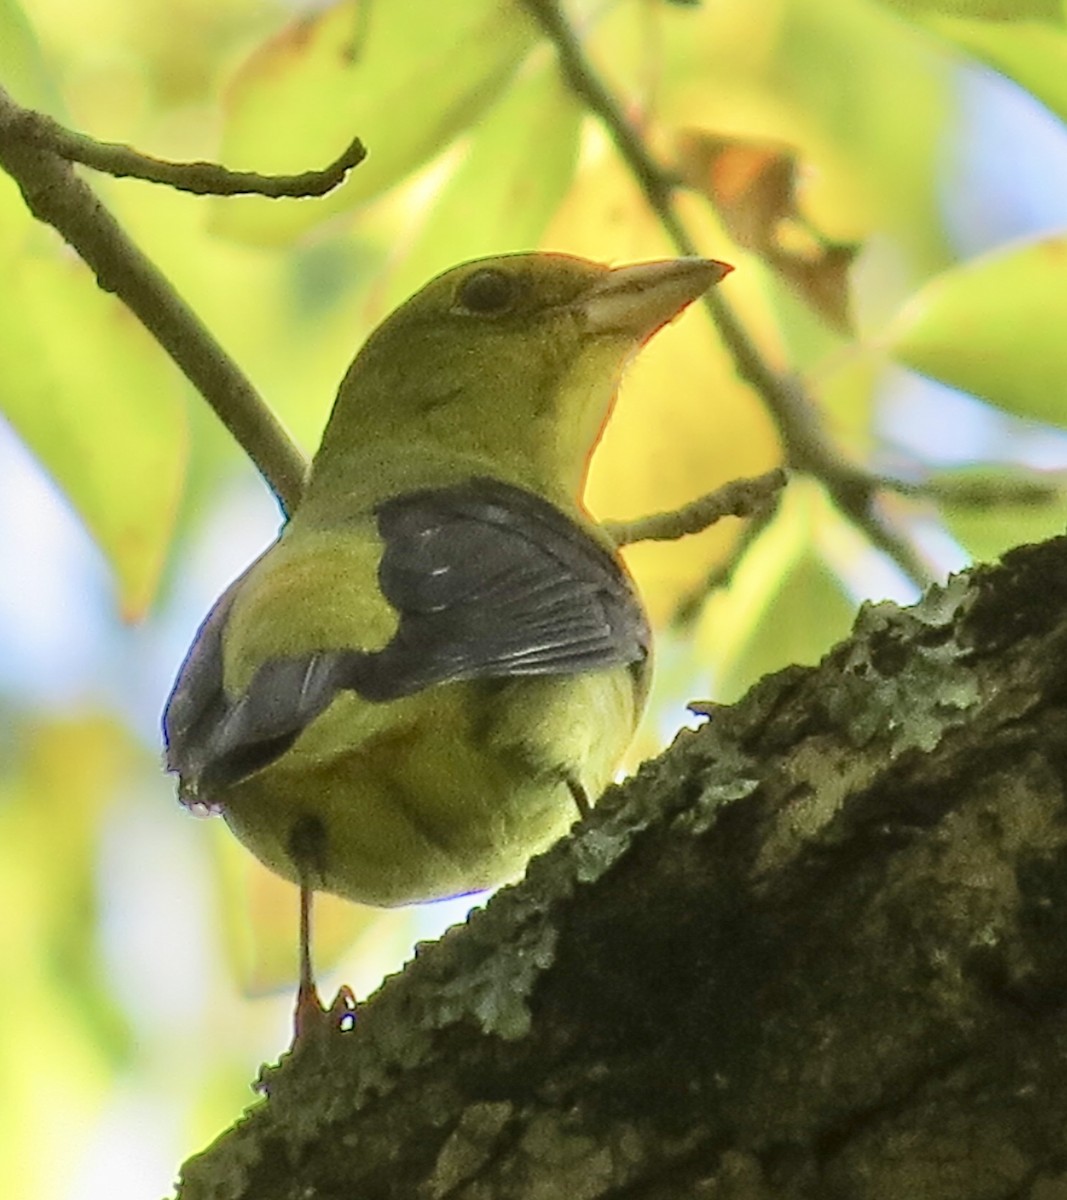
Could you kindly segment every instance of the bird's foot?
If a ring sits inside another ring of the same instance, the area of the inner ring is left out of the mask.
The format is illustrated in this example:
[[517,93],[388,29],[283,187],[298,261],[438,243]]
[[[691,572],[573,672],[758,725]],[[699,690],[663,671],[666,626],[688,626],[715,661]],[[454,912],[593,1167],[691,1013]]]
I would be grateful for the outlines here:
[[298,990],[294,1018],[294,1034],[291,1050],[296,1053],[309,1045],[318,1043],[338,1032],[348,1031],[354,1025],[356,1006],[355,995],[350,987],[342,985],[329,1008],[324,1006],[313,983],[302,984]]

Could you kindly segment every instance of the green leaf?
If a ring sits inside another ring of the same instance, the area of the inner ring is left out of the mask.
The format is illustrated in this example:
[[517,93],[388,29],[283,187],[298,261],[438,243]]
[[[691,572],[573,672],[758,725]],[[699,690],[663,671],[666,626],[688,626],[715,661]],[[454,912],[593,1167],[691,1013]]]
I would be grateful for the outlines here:
[[438,152],[493,102],[537,36],[519,6],[501,0],[473,0],[443,5],[437,0],[388,0],[379,4],[347,0],[321,12],[300,18],[258,49],[239,71],[229,87],[221,158],[228,166],[268,173],[301,171],[329,164],[356,135],[363,139],[370,154],[341,187],[320,200],[274,201],[256,196],[215,201],[213,222],[217,231],[249,242],[272,243],[288,241],[327,217],[381,193]]
[[3,264],[4,286],[0,299],[0,410],[69,498],[116,572],[122,614],[131,620],[145,613],[155,591],[176,514],[187,455],[185,413],[177,371],[124,306],[100,290],[81,263],[24,252]]
[[731,669],[719,678],[716,690],[720,699],[728,703],[739,697],[762,677],[790,665],[814,665],[837,642],[847,636],[855,616],[856,607],[836,575],[816,553],[804,553],[783,575],[770,607]]
[[1043,541],[1064,533],[1067,528],[1067,478],[1064,473],[1035,471],[1002,464],[981,464],[934,474],[930,478],[946,528],[976,561],[994,560],[1013,546]]
[[818,545],[824,524],[840,520],[815,484],[796,478],[789,483],[778,516],[750,547],[727,588],[712,596],[701,617],[696,638],[713,671],[716,701],[732,703],[764,675],[793,664],[813,664],[849,632],[857,608],[835,572],[828,566]]
[[1067,31],[1041,21],[998,22],[963,20],[951,17],[930,17],[923,23],[943,38],[983,61],[1030,92],[1062,120],[1067,120]]
[[905,304],[887,333],[888,346],[897,361],[949,385],[967,391],[1015,415],[1067,426],[1067,236],[1058,236],[1016,245],[970,261],[933,278]]
[[0,79],[5,87],[19,103],[58,113],[62,107],[56,90],[52,83],[35,33],[22,8],[16,0],[0,0]]
[[571,181],[576,166],[582,110],[561,80],[553,56],[546,54],[528,68],[473,131],[465,156],[432,203],[425,223],[389,279],[383,307],[387,312],[437,273],[470,258],[535,248]]

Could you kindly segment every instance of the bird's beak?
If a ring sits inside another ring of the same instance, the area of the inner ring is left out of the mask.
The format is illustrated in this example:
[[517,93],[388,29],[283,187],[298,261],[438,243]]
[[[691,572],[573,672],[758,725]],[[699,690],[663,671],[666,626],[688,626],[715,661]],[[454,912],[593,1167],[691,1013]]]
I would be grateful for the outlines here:
[[724,278],[734,268],[720,261],[697,258],[680,258],[624,266],[612,269],[577,300],[575,307],[584,315],[586,327],[589,333],[628,335],[643,343],[709,288]]

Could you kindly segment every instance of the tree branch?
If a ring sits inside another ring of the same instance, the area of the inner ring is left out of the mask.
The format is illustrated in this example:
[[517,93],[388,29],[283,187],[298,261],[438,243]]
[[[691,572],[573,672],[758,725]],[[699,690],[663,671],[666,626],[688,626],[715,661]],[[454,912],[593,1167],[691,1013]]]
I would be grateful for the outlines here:
[[136,315],[210,405],[265,478],[285,512],[291,512],[301,496],[307,463],[276,417],[239,368],[166,279],[128,237],[84,181],[77,177],[67,159],[25,137],[27,128],[34,129],[33,115],[0,87],[0,166],[16,181],[32,215],[55,228],[91,268],[101,288],[118,296]]
[[25,109],[19,127],[19,138],[38,148],[119,178],[135,178],[199,195],[221,195],[256,194],[271,198],[309,198],[323,195],[341,184],[347,174],[367,156],[360,138],[355,138],[336,160],[326,167],[295,174],[269,176],[247,171],[234,171],[215,163],[201,161],[180,163],[158,159],[123,144],[105,143],[68,129],[45,114]]

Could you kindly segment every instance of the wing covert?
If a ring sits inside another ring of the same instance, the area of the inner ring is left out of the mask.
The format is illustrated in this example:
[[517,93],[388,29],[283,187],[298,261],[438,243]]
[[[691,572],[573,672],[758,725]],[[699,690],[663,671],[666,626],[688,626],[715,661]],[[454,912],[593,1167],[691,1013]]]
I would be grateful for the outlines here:
[[370,699],[388,699],[452,679],[498,676],[564,674],[641,661],[647,656],[650,632],[629,580],[614,557],[557,508],[534,494],[496,480],[477,479],[465,484],[404,494],[383,503],[378,510],[379,528],[385,548],[378,574],[383,593],[401,617],[393,642],[357,666],[351,686]]

